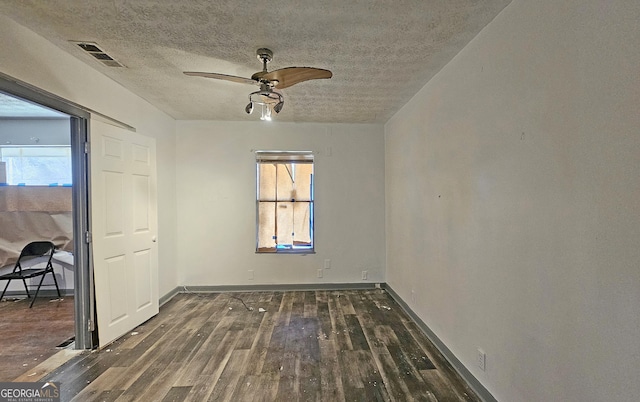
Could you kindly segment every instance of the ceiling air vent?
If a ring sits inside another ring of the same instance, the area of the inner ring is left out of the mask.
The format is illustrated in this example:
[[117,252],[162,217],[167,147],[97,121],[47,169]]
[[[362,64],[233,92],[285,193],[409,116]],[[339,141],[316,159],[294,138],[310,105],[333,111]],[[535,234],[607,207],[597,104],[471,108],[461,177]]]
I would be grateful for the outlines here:
[[70,41],[78,46],[84,51],[100,62],[104,65],[110,67],[125,67],[123,65],[99,48],[96,43],[88,42],[82,42]]

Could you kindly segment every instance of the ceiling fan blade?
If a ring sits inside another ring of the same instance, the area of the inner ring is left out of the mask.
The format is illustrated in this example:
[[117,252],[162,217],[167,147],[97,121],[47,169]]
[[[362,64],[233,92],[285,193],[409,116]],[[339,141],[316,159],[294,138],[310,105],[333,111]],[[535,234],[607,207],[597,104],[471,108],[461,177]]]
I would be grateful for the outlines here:
[[283,89],[304,81],[318,79],[327,79],[332,77],[332,72],[328,70],[308,67],[290,67],[272,71],[261,76],[260,78],[272,81],[274,80],[279,82],[274,87],[278,89]]
[[229,81],[239,83],[253,84],[257,84],[259,81],[253,79],[241,77],[222,74],[217,73],[197,72],[184,72],[185,75],[192,76],[202,77],[207,78],[211,78]]

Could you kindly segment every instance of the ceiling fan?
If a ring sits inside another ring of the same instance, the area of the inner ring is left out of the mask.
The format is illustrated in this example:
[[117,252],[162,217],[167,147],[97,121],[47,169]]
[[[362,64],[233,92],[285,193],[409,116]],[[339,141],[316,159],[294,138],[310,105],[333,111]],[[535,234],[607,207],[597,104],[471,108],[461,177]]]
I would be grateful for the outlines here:
[[246,114],[251,114],[255,104],[261,105],[262,113],[261,120],[271,120],[271,110],[277,114],[281,111],[284,105],[284,98],[282,94],[275,90],[280,90],[304,81],[318,79],[327,79],[332,77],[332,72],[325,69],[306,67],[289,67],[267,72],[267,64],[273,59],[273,53],[270,49],[264,48],[259,48],[256,52],[257,58],[262,61],[263,69],[255,73],[249,78],[222,74],[218,73],[196,72],[184,72],[184,75],[218,79],[240,83],[255,84],[259,85],[260,89],[249,94],[249,103],[245,108]]

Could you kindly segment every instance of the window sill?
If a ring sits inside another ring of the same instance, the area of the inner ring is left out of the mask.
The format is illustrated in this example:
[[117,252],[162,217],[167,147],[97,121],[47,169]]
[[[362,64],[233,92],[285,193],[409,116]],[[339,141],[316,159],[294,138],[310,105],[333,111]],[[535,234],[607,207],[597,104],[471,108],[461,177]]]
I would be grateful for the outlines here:
[[255,251],[255,254],[279,255],[290,255],[292,254],[297,255],[316,254],[314,250],[285,250],[277,251],[273,250],[275,251]]

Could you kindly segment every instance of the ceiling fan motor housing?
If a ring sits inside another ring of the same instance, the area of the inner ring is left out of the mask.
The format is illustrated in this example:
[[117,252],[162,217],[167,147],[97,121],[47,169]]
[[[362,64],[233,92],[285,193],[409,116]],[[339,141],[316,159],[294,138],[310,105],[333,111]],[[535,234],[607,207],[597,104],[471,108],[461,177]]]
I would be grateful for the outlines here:
[[271,61],[273,57],[273,53],[270,49],[266,48],[261,48],[257,49],[256,54],[258,59],[264,62],[269,62]]

